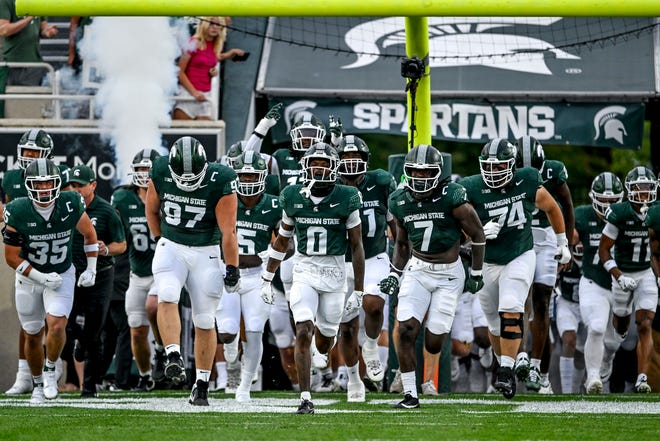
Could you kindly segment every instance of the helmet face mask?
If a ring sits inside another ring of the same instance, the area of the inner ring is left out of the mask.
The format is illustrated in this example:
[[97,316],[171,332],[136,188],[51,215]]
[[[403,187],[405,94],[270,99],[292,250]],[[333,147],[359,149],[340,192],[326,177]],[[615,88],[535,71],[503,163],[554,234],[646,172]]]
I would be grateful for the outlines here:
[[340,176],[359,176],[367,172],[370,153],[367,144],[361,139],[353,135],[347,135],[342,138],[338,147],[338,152],[340,160],[339,165],[338,172]]
[[443,159],[439,151],[434,146],[422,144],[415,147],[409,151],[404,160],[403,174],[404,178],[404,186],[410,190],[415,197],[427,197],[438,186],[440,177],[442,173]]
[[305,113],[299,117],[293,125],[290,131],[290,136],[292,140],[292,147],[294,151],[303,152],[307,151],[312,146],[317,143],[323,142],[326,132],[324,124],[315,116],[309,113]]
[[617,176],[610,172],[604,172],[600,174],[592,181],[591,188],[589,195],[592,201],[592,207],[597,213],[604,217],[609,206],[613,203],[617,203],[623,201],[624,193],[623,185]]
[[173,179],[179,189],[188,192],[194,191],[200,187],[205,175],[208,165],[204,148],[202,144],[196,139],[189,136],[185,136],[176,140],[170,150],[168,166]]
[[255,196],[264,193],[267,174],[267,163],[259,153],[252,151],[246,151],[238,157],[233,160],[232,165],[238,176],[238,184],[237,193],[242,196]]
[[153,165],[153,161],[161,155],[154,149],[147,148],[139,151],[134,157],[131,165],[132,171],[131,176],[133,185],[143,188],[147,188],[149,181],[149,171]]
[[33,201],[42,206],[48,206],[54,203],[59,196],[60,192],[61,182],[62,182],[58,167],[51,161],[45,158],[39,158],[30,163],[25,171],[25,185],[28,192],[28,197]]
[[302,180],[306,183],[310,183],[317,188],[328,187],[335,184],[337,177],[337,171],[339,164],[339,157],[335,149],[331,145],[321,142],[319,142],[310,147],[305,153],[300,161],[302,169]]
[[516,165],[516,147],[510,143],[505,139],[497,138],[488,142],[484,147],[479,158],[480,171],[483,179],[486,185],[491,188],[501,188],[505,186],[512,180]]
[[516,165],[518,167],[533,167],[540,171],[544,169],[545,157],[543,147],[537,139],[531,136],[523,136],[516,141],[515,146],[517,150]]
[[[51,137],[44,130],[32,129],[22,135],[17,146],[17,159],[19,167],[25,170],[31,162],[38,158],[48,158],[51,154],[53,147],[53,142]],[[27,154],[28,151],[32,153]]]
[[631,203],[639,205],[647,205],[651,204],[656,200],[657,194],[657,188],[658,184],[655,176],[652,171],[644,167],[639,166],[632,169],[627,175],[625,179],[625,187],[628,193],[628,199]]

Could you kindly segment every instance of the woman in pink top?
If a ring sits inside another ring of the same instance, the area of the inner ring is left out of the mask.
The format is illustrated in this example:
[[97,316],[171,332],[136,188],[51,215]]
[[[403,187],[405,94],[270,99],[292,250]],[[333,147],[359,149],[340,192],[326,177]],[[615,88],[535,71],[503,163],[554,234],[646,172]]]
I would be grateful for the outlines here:
[[226,17],[203,17],[197,26],[195,34],[191,37],[189,47],[185,48],[183,53],[178,62],[179,71],[178,78],[181,88],[179,97],[193,97],[196,101],[178,101],[175,105],[173,113],[173,119],[182,120],[210,120],[212,112],[210,99],[211,83],[212,78],[218,74],[217,62],[243,55],[244,51],[240,49],[232,49],[226,52],[222,52],[227,32],[226,26],[227,22]]

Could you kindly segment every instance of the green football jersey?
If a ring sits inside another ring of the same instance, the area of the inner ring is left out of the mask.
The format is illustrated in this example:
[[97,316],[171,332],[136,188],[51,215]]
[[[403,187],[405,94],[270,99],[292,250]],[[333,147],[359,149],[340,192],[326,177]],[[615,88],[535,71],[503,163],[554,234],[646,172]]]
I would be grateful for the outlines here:
[[49,219],[45,220],[35,209],[32,201],[27,198],[14,199],[5,206],[4,217],[6,224],[11,226],[23,237],[23,243],[20,254],[22,258],[26,259],[38,270],[45,273],[55,272],[63,273],[72,265],[72,247],[74,232],[77,224],[85,210],[85,205],[81,196],[74,192],[62,192],[55,202],[55,206]]
[[436,195],[418,202],[406,188],[400,188],[390,195],[388,204],[390,212],[407,232],[411,246],[416,251],[429,254],[438,254],[446,251],[455,245],[461,238],[461,226],[451,213],[457,207],[468,202],[465,188],[459,184],[449,183],[442,188]]
[[[568,173],[566,167],[562,162],[554,160],[545,160],[541,173],[542,185],[556,200],[557,188],[568,181]],[[532,224],[533,227],[546,228],[550,226],[550,223],[545,212],[542,210],[536,209],[533,215]]]
[[[98,240],[108,244],[114,242],[123,242],[126,238],[124,231],[124,227],[118,213],[110,203],[99,196],[97,194],[89,205],[85,210],[95,228]],[[73,262],[78,272],[84,271],[87,266],[86,252],[84,250],[84,237],[77,230],[74,234],[73,253]],[[97,262],[97,272],[109,266],[114,265],[115,259],[111,256],[104,256],[99,254]]]
[[347,250],[348,240],[346,222],[350,214],[361,208],[362,203],[359,191],[354,187],[336,184],[330,194],[317,204],[310,199],[300,194],[303,184],[285,186],[280,195],[280,205],[288,217],[294,221],[298,252],[307,255],[344,255]]
[[579,303],[579,281],[581,276],[581,272],[580,268],[577,264],[573,263],[570,270],[566,271],[562,271],[559,275],[561,295],[564,299],[575,303]]
[[263,251],[267,250],[268,246],[280,220],[282,215],[282,211],[280,206],[278,197],[264,193],[258,203],[253,208],[247,208],[239,198],[238,204],[237,221],[237,232],[239,251],[239,255],[256,255]]
[[271,156],[276,159],[279,170],[279,181],[280,191],[284,188],[290,185],[301,184],[301,179],[302,169],[298,159],[292,153],[290,149],[284,148],[275,151]]
[[235,172],[230,168],[217,163],[209,163],[205,176],[199,188],[190,192],[179,189],[171,176],[168,166],[168,156],[163,156],[155,160],[150,171],[150,176],[161,201],[160,213],[161,217],[161,236],[174,242],[189,246],[197,246],[218,245],[220,241],[220,234],[215,214],[215,209],[219,199],[225,195],[236,193],[237,187],[237,177]]
[[628,200],[620,203],[611,204],[606,213],[606,220],[610,223],[618,228],[618,235],[615,242],[613,256],[620,270],[630,272],[641,271],[650,267],[650,253],[648,228],[645,223],[634,210]]
[[474,207],[483,225],[492,220],[497,220],[502,227],[496,239],[487,241],[485,252],[485,262],[492,264],[504,265],[533,248],[533,239],[531,229],[532,214],[535,209],[536,193],[541,184],[541,176],[535,168],[521,168],[516,170],[509,184],[502,188],[492,189],[485,184],[481,175],[475,175],[464,178],[459,183],[466,188],[468,199]]
[[607,289],[611,289],[611,275],[603,267],[598,254],[598,248],[602,234],[602,231],[605,225],[605,221],[599,218],[591,205],[585,205],[575,208],[575,228],[583,245],[583,258],[582,273],[587,279],[591,280],[603,288]]
[[145,205],[138,195],[134,187],[125,187],[116,189],[111,198],[111,205],[116,209],[120,216],[124,227],[127,243],[131,272],[140,277],[152,276],[152,262],[156,245],[153,237],[149,230],[145,213]]
[[[360,214],[362,226],[362,239],[366,259],[373,257],[387,250],[387,223],[388,201],[389,197],[396,189],[396,184],[392,175],[388,172],[380,169],[365,172],[364,178],[357,187],[362,196],[362,207],[360,210]],[[346,261],[351,261],[351,254],[349,250],[346,256]]]

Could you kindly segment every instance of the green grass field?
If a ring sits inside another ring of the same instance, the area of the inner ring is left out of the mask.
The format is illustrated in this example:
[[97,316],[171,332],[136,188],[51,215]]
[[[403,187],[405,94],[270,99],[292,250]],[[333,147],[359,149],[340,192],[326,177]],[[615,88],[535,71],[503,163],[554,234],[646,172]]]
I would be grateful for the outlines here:
[[313,394],[316,415],[295,415],[299,394],[291,392],[253,392],[253,403],[246,405],[237,404],[230,395],[211,393],[209,408],[191,407],[187,402],[187,393],[160,391],[144,395],[104,392],[95,400],[80,400],[77,394],[64,394],[56,400],[40,406],[29,405],[29,395],[18,398],[0,397],[0,440],[58,440],[77,441],[92,440],[115,441],[142,440],[325,440],[415,440],[580,440],[655,440],[660,433],[660,395],[611,395],[598,397],[574,395],[545,396],[522,394],[507,402],[499,395],[453,394],[421,399],[421,408],[414,410],[396,410],[391,407],[401,396],[390,394],[368,394],[366,403],[347,403],[344,394]]

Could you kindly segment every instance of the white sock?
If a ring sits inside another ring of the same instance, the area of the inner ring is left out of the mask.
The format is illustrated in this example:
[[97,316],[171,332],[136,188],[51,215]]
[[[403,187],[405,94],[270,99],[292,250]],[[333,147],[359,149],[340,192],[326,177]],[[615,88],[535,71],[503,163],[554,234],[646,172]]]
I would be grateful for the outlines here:
[[143,372],[144,371],[139,371],[139,375],[142,377],[146,376],[148,376],[146,375],[151,376],[151,369],[148,370]]
[[51,371],[54,371],[56,366],[56,362],[52,361],[47,358],[46,357],[45,364],[45,368]]
[[584,348],[585,368],[586,368],[588,377],[597,378],[600,374],[600,370],[603,358],[604,350],[604,334],[600,333],[589,332],[586,339]]
[[18,370],[21,371],[29,372],[29,367],[28,363],[26,359],[19,359],[18,362]]
[[417,398],[418,394],[416,387],[416,374],[414,370],[410,372],[401,372],[401,377],[403,386],[404,394],[410,394],[412,397]]
[[166,355],[170,356],[169,355],[174,352],[178,352],[179,354],[181,353],[179,344],[170,344],[165,347],[165,349]]
[[208,383],[210,378],[210,373],[212,373],[208,370],[198,369],[196,369],[196,381],[201,380]]
[[300,395],[301,400],[310,400],[311,402],[311,393],[308,391],[302,391]]
[[501,367],[508,367],[513,369],[515,362],[513,358],[508,356],[502,355],[499,360],[498,360]]
[[530,364],[531,366],[536,368],[540,370],[541,359],[533,358],[530,359]]
[[355,366],[347,367],[346,366],[348,377],[348,381],[351,383],[360,382],[359,366],[359,362],[354,365]]
[[389,351],[389,347],[385,346],[378,346],[379,356],[379,358],[381,362],[382,367],[387,370],[388,365]]
[[371,338],[367,336],[365,336],[365,340],[363,346],[363,350],[370,351],[368,352],[373,352],[377,350],[377,338]]
[[573,393],[572,387],[573,385],[573,377],[575,372],[574,363],[574,358],[561,356],[559,362],[561,385],[563,394]]

